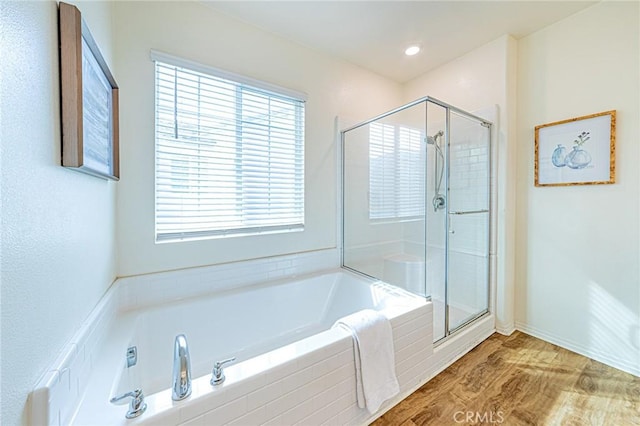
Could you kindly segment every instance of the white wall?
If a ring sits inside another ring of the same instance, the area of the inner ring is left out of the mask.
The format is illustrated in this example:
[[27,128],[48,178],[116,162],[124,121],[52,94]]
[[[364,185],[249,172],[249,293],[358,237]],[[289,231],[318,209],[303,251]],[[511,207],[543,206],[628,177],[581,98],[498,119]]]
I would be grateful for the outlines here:
[[[340,116],[355,120],[362,120],[397,106],[401,101],[399,85],[369,72],[313,51],[232,19],[200,3],[190,2],[119,2],[114,4],[114,26],[116,59],[121,98],[121,179],[118,190],[119,275],[129,275],[328,248],[336,246],[336,160],[334,118]],[[216,239],[186,242],[155,244],[154,221],[154,67],[149,58],[150,48],[307,93],[305,163],[305,232]]]
[[497,284],[496,293],[496,326],[499,332],[510,333],[514,328],[514,251],[515,195],[514,189],[515,175],[515,109],[516,41],[510,36],[503,36],[407,83],[404,88],[404,97],[406,102],[425,96],[433,97],[470,112],[475,112],[481,115],[490,115],[493,111],[494,106],[498,105],[499,115],[495,123],[498,134],[494,141],[494,160],[497,164],[497,196],[494,200],[495,208],[494,225],[497,229],[497,245],[490,253]]
[[[517,212],[517,326],[527,332],[617,367],[640,374],[640,260],[639,205],[640,183],[639,173],[640,95],[640,60],[639,7],[637,2],[602,2],[520,40],[518,60],[518,147]],[[616,183],[612,185],[553,187],[536,188],[533,184],[534,129],[536,125],[613,109],[617,110],[616,149]]]
[[[0,2],[0,21],[2,60],[0,83],[2,237],[1,257],[2,283],[2,411],[0,424],[13,425],[27,422],[26,408],[27,396],[36,382],[89,313],[115,277],[115,183],[60,167],[61,146],[57,3],[48,2]],[[106,3],[93,2],[79,6],[107,62],[111,62],[110,6]]]

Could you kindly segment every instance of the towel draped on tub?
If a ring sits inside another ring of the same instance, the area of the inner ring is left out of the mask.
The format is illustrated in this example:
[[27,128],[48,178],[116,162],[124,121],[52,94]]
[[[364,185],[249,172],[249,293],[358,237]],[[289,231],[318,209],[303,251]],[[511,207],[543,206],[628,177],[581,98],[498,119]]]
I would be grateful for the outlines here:
[[348,330],[352,335],[354,344],[354,356],[356,372],[356,387],[358,407],[365,408],[372,414],[378,410],[383,402],[399,393],[399,385],[396,377],[392,329],[389,320],[380,312],[370,309],[366,309],[339,319],[333,327],[342,327]]

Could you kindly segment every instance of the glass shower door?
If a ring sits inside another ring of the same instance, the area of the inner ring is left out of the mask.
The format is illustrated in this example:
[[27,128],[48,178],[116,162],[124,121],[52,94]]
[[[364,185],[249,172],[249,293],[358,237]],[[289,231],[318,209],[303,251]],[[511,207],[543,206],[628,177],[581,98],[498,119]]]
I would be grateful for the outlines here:
[[424,297],[429,296],[425,284],[425,201],[424,197],[426,153],[425,140],[425,101],[412,104],[343,132],[343,247],[342,262],[344,267],[384,281]]
[[490,128],[472,117],[450,111],[448,155],[448,176],[447,221],[448,234],[447,249],[447,289],[446,293],[447,327],[449,333],[459,328],[488,311],[489,305],[489,231],[490,217],[489,213],[490,201],[489,183]]

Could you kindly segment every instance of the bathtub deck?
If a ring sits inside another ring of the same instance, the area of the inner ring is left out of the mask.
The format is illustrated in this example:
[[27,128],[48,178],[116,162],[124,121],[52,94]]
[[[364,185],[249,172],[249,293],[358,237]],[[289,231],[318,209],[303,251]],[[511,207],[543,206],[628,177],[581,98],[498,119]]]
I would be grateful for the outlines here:
[[[418,425],[490,424],[529,425],[563,424],[624,425],[640,424],[640,378],[634,376],[520,332],[516,332],[509,337],[495,334],[401,402],[373,424],[377,426],[398,425],[410,426]],[[485,416],[482,422],[476,417],[470,422],[466,421],[467,411],[471,416]]]

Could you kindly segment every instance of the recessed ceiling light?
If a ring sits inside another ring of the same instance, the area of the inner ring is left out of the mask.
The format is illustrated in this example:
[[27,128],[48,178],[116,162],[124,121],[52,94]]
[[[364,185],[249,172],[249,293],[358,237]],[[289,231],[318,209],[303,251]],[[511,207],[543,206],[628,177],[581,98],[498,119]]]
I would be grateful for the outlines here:
[[405,50],[405,54],[408,56],[412,56],[415,55],[420,52],[421,48],[419,46],[415,45],[409,47]]

